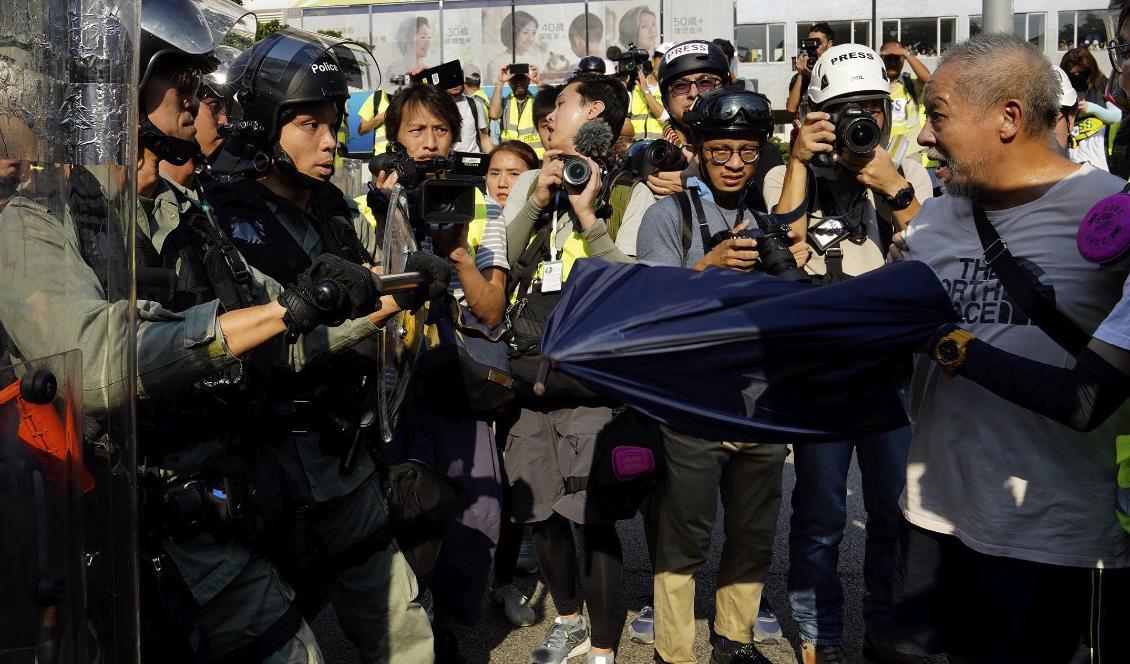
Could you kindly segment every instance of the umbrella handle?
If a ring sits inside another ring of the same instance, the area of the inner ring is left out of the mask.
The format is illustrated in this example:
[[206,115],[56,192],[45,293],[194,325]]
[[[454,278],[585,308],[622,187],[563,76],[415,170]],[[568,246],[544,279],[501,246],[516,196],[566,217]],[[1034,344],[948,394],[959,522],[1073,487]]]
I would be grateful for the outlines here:
[[552,368],[552,360],[543,357],[540,361],[533,388],[534,394],[539,397],[545,396],[545,383]]

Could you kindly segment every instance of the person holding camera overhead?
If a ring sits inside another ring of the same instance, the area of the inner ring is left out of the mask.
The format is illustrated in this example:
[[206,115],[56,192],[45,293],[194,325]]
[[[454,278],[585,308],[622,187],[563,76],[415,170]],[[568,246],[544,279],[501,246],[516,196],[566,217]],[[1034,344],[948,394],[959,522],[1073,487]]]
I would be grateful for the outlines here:
[[[662,427],[667,471],[659,504],[655,572],[655,644],[657,661],[681,664],[694,662],[695,574],[708,557],[719,489],[725,510],[725,544],[719,569],[712,634],[712,663],[767,662],[752,643],[764,583],[770,565],[780,499],[781,474],[786,451],[783,445],[704,440]],[[769,272],[805,279],[800,269],[810,252],[802,241],[762,258],[758,250],[765,247],[755,236],[774,232],[770,225],[778,220],[748,208],[747,197],[762,148],[776,149],[768,140],[773,125],[771,105],[765,96],[733,85],[704,92],[682,116],[692,148],[699,160],[703,183],[713,197],[708,200],[693,189],[663,198],[647,211],[637,237],[638,260],[646,264],[688,267],[700,271],[713,267],[744,271],[764,269],[763,260],[774,265]],[[794,171],[790,176],[804,178],[803,172]],[[778,221],[788,223],[788,214]]]
[[[892,234],[903,229],[932,194],[931,181],[919,159],[893,157],[886,151],[890,132],[890,86],[883,63],[875,51],[853,43],[830,47],[814,65],[807,101],[809,108],[787,164],[769,171],[764,184],[765,201],[779,211],[790,210],[807,201],[807,233],[815,254],[805,269],[819,281],[830,284],[882,267]],[[837,570],[838,550],[846,520],[846,480],[853,452],[858,453],[868,517],[865,574],[867,597],[864,608],[868,652],[880,652],[885,646],[880,636],[890,628],[891,612],[890,570],[894,562],[896,533],[900,518],[898,499],[903,487],[910,435],[908,428],[893,432],[840,443],[796,446],[794,453],[796,476],[790,532],[789,594],[793,615],[799,626],[803,664],[842,661],[843,597]]]
[[[423,366],[432,366],[425,351],[421,362],[415,399],[407,402],[394,445],[394,456],[423,460],[458,483],[466,507],[446,529],[439,556],[431,570],[415,570],[433,594],[437,662],[461,662],[452,623],[474,625],[479,618],[494,548],[498,541],[501,515],[501,477],[491,420],[472,403],[456,405],[459,397],[447,398],[440,375],[433,381],[422,381]],[[497,342],[504,330],[505,288],[509,266],[506,256],[506,233],[499,204],[475,188],[475,219],[453,229],[411,220],[418,231],[426,226],[435,253],[449,261],[453,272],[449,292],[450,298],[432,301],[429,323],[449,313],[454,324]],[[392,150],[402,157],[421,162],[449,155],[463,120],[453,98],[446,91],[417,83],[399,93],[388,109],[386,124]],[[386,198],[400,179],[400,173],[379,171],[375,177],[376,196]],[[412,201],[414,183],[404,182]],[[376,210],[387,210],[387,203],[376,201]],[[460,383],[457,376],[446,382]]]
[[[490,119],[501,122],[500,140],[504,141],[509,140],[519,140],[531,146],[540,160],[545,151],[533,116],[533,104],[529,89],[531,83],[541,85],[540,72],[536,66],[528,65],[508,65],[501,68],[492,96],[490,106]],[[503,89],[508,83],[513,93],[503,98]]]
[[809,30],[806,38],[801,43],[801,51],[794,62],[794,68],[796,72],[790,80],[788,97],[786,103],[786,110],[793,115],[798,113],[811,79],[811,69],[815,63],[835,42],[835,32],[827,22],[820,22],[813,25]]

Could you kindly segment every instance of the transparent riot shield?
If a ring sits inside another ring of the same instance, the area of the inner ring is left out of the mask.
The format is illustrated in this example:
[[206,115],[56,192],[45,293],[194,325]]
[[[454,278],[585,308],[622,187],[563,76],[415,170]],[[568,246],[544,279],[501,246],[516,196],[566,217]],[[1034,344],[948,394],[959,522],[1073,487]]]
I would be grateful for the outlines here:
[[[1,382],[7,386],[42,369],[53,373],[59,390],[49,402],[38,404],[23,393],[4,402],[0,487],[13,477],[24,490],[0,498],[5,504],[0,540],[6,551],[0,563],[0,584],[3,588],[5,642],[0,643],[0,661],[6,662],[7,636],[41,650],[29,662],[134,662],[138,661],[137,537],[134,424],[136,310],[133,293],[132,259],[136,200],[139,0],[5,0],[0,17],[0,263],[0,365],[16,365]],[[83,431],[84,460],[89,476],[77,469],[79,431]],[[9,620],[12,601],[27,613],[17,623]],[[73,501],[81,489],[84,509],[81,516]],[[96,636],[96,647],[78,637],[88,632]],[[19,404],[36,404],[30,419]],[[64,443],[57,447],[60,420]],[[36,425],[38,415],[53,425]]]
[[[391,442],[400,407],[403,402],[422,344],[423,325],[425,313],[422,309],[415,313],[401,312],[389,320],[382,331],[380,365],[382,379],[379,385],[379,412],[384,442]],[[403,188],[398,185],[394,188],[385,218],[386,222],[382,250],[382,274],[395,274],[405,272],[408,255],[416,250],[416,241],[408,220],[408,200]]]
[[35,662],[91,662],[96,655],[97,641],[89,627],[84,602],[83,514],[82,495],[95,489],[94,479],[82,461],[81,355],[77,350],[21,365],[0,367],[0,533],[0,560],[4,561],[0,576],[0,597],[4,598],[3,618],[0,622],[0,663]]

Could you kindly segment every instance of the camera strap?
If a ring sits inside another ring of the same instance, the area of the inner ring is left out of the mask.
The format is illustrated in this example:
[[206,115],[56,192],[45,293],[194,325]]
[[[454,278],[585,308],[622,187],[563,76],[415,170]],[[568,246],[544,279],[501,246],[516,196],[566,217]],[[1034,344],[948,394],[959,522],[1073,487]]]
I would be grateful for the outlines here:
[[999,235],[981,208],[974,203],[973,212],[977,232],[983,248],[985,260],[994,271],[1007,292],[1016,300],[1016,304],[1055,342],[1074,356],[1086,347],[1090,337],[1079,328],[1074,322],[1067,318],[1043,292],[1035,277],[1021,268],[1009,250],[1007,244]]

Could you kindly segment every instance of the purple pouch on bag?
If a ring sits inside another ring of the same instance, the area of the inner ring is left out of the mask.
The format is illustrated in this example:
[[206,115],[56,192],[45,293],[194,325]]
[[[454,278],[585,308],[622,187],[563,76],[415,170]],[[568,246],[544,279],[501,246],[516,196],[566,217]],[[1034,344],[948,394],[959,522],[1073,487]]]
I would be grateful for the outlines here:
[[1107,267],[1119,264],[1130,254],[1130,195],[1128,186],[1122,192],[1108,196],[1097,203],[1089,210],[1079,227],[1077,235],[1077,247],[1084,260]]
[[612,469],[617,479],[621,481],[628,481],[655,471],[656,463],[652,450],[648,448],[622,445],[614,448],[611,455]]

